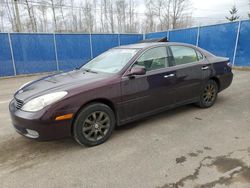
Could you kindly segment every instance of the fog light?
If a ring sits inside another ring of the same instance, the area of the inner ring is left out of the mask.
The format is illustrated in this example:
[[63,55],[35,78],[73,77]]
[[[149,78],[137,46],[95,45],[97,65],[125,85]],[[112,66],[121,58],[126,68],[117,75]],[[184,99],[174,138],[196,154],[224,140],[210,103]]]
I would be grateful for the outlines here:
[[30,129],[26,129],[27,133],[26,136],[32,138],[38,138],[39,137],[39,133],[36,131]]

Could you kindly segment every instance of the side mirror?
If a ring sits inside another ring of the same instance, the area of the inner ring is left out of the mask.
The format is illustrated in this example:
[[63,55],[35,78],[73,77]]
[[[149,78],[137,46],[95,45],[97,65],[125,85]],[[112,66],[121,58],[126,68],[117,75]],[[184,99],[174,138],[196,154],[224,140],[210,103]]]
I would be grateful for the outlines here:
[[146,70],[144,66],[136,66],[132,67],[130,71],[127,75],[128,76],[138,75],[142,75],[146,74]]

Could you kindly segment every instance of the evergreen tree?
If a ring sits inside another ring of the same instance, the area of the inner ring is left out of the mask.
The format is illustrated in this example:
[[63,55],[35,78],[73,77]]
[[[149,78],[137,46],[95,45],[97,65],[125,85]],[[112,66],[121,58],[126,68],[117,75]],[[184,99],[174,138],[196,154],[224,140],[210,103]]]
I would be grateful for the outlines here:
[[[250,20],[250,13],[248,13],[248,16]],[[249,1],[249,7],[250,5],[250,0]]]
[[229,10],[230,16],[231,17],[226,17],[226,19],[232,22],[233,21],[235,21],[239,19],[239,16],[237,14],[238,10],[235,5],[230,9],[232,10]]

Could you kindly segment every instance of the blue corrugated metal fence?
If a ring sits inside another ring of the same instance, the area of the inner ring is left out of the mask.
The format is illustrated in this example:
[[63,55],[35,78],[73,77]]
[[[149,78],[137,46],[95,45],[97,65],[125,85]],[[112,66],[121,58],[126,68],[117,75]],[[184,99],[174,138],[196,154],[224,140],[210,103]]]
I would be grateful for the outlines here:
[[143,34],[48,34],[28,33],[30,34],[22,33],[0,33],[0,77],[45,72],[49,72],[61,70],[71,70],[85,63],[94,57],[111,48],[116,46],[135,43],[143,39]]
[[[0,33],[0,77],[43,72],[48,72],[62,70],[71,70],[80,65],[85,63],[96,56],[112,47],[134,43],[135,43],[143,39],[143,34],[46,34],[7,33]],[[208,26],[150,33],[145,34],[145,38],[158,38],[167,36],[169,41],[190,43],[201,47],[210,51],[216,55],[229,57],[235,66],[250,66],[250,20],[244,20],[246,21],[235,22]]]
[[193,44],[205,49],[219,56],[224,56],[229,57],[234,66],[250,66],[250,20],[243,20],[245,21],[234,22],[207,26],[191,28],[176,30],[151,33],[146,34],[145,37],[146,39],[153,38],[168,36],[169,41],[174,42],[181,42]]

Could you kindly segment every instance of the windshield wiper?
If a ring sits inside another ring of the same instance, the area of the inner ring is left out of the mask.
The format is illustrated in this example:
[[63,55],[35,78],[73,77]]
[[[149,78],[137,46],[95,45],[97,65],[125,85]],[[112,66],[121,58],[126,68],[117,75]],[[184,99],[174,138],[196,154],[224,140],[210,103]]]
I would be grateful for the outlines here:
[[87,68],[83,68],[83,70],[87,71],[85,72],[97,73],[99,72],[97,72]]

